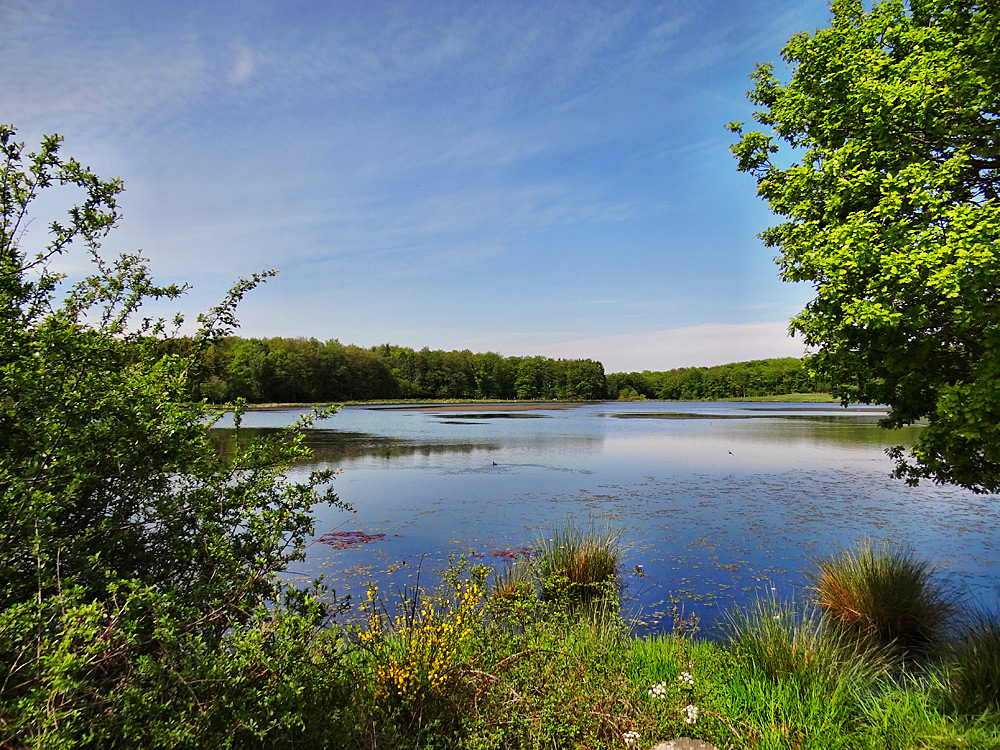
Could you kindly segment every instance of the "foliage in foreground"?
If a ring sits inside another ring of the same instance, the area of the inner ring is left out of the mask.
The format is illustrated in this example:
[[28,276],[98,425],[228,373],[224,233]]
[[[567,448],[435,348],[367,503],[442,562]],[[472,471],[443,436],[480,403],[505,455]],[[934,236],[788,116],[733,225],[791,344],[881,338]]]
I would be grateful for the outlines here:
[[1000,362],[995,354],[1000,343],[1000,311],[995,300],[1000,271],[997,237],[1000,226],[1000,97],[1000,17],[993,2],[938,0],[877,0],[868,12],[862,0],[833,0],[831,27],[795,35],[781,52],[792,78],[780,82],[771,63],[757,66],[750,95],[762,131],[744,131],[741,122],[729,126],[741,139],[733,148],[740,170],[755,175],[758,193],[783,221],[761,234],[766,246],[777,248],[784,280],[815,284],[816,297],[791,323],[815,351],[810,369],[830,381],[832,394],[845,402],[886,404],[892,408],[884,426],[895,427],[927,421],[909,455],[896,448],[897,476],[914,483],[925,478],[987,492],[1000,490]]
[[[0,125],[0,524],[0,743],[5,747],[229,747],[290,742],[310,734],[302,718],[316,711],[337,712],[337,680],[320,679],[340,662],[341,641],[327,625],[328,609],[309,588],[293,588],[277,577],[313,535],[312,506],[318,502],[339,503],[323,471],[293,482],[284,473],[291,463],[308,455],[295,428],[249,443],[238,429],[233,453],[224,458],[213,450],[206,431],[214,415],[187,399],[188,358],[155,355],[151,341],[164,333],[164,322],[139,317],[144,300],[177,298],[183,287],[155,285],[138,255],[107,262],[98,255],[101,241],[118,221],[119,180],[102,180],[74,160],[60,157],[58,136],[45,137],[37,153],[26,153],[10,127]],[[239,282],[222,304],[203,317],[199,340],[207,341],[233,326],[235,303],[267,273]],[[56,204],[44,190],[83,199],[49,224],[47,236],[34,236],[32,209]],[[92,273],[71,284],[51,268],[55,260],[71,251],[90,257]]]
[[945,688],[955,709],[968,714],[995,713],[1000,712],[1000,617],[978,612],[971,616],[970,621],[964,624],[960,638],[950,645],[946,654]]

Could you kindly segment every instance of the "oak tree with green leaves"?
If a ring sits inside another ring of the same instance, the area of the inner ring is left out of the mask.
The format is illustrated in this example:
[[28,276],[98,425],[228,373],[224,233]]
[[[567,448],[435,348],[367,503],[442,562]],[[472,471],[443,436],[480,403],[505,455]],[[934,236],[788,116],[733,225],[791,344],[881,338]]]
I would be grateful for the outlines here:
[[810,358],[811,369],[831,381],[833,393],[844,402],[888,404],[887,428],[926,422],[915,445],[890,451],[896,461],[895,475],[912,483],[925,479],[964,486],[978,492],[1000,491],[1000,54],[1000,11],[995,4],[973,0],[885,0],[869,8],[859,0],[834,0],[831,27],[794,36],[781,53],[792,74],[782,82],[771,64],[757,65],[750,94],[760,131],[732,122],[729,128],[741,137],[733,147],[739,170],[756,176],[758,193],[783,220],[761,234],[766,245],[778,249],[782,279],[814,284],[817,296],[790,323],[816,351]]
[[[317,472],[295,480],[286,471],[307,453],[295,428],[255,443],[236,437],[233,455],[218,455],[207,432],[213,415],[203,403],[189,403],[187,379],[196,358],[156,354],[164,322],[140,317],[142,303],[153,298],[177,298],[183,287],[155,285],[142,258],[128,254],[111,263],[100,258],[100,243],[119,220],[120,180],[102,180],[77,161],[60,156],[60,137],[46,136],[37,152],[27,153],[12,127],[0,125],[0,747],[234,747],[309,743],[304,715],[336,715],[336,640],[326,629],[328,610],[311,589],[294,587],[279,575],[313,536],[312,506],[318,502],[339,503],[330,486],[331,472]],[[233,328],[235,304],[263,275],[239,282],[220,306],[201,317],[201,343]],[[45,226],[32,224],[32,211],[42,192],[71,201],[67,214]],[[69,252],[89,254],[94,272],[72,283],[54,269],[54,261]]]

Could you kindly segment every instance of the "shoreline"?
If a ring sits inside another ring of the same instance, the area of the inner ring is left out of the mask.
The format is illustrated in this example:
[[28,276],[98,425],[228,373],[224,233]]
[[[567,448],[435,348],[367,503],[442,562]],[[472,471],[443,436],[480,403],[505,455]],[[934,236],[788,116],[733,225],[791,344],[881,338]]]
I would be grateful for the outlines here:
[[[378,400],[331,402],[288,402],[246,403],[246,409],[256,411],[301,408],[327,408],[333,406],[358,406],[362,407],[420,411],[427,410],[461,411],[470,410],[522,411],[540,409],[568,409],[595,403],[663,403],[667,404],[688,403],[780,403],[839,405],[839,401],[824,393],[816,394],[795,394],[740,398],[705,399],[608,399],[573,401],[519,401],[505,400],[445,399],[437,401],[432,399],[412,400]],[[234,403],[208,404],[209,407],[233,410]],[[856,409],[862,405],[851,405]]]

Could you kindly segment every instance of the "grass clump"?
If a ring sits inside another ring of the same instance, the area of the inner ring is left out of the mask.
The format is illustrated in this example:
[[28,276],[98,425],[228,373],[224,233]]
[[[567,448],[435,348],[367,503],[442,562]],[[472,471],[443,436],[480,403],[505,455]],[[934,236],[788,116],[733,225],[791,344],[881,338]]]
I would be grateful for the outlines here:
[[775,599],[763,599],[748,607],[731,612],[725,630],[734,658],[754,675],[776,682],[791,681],[801,685],[843,680],[871,681],[882,671],[882,661],[865,652],[854,639],[847,638],[841,630],[832,628],[814,606],[797,607],[793,602],[781,602]]
[[497,619],[506,621],[515,626],[524,627],[537,611],[539,603],[537,594],[535,569],[531,560],[518,560],[494,574],[490,598],[491,612]]
[[621,557],[620,533],[609,529],[597,529],[593,525],[587,530],[567,524],[552,529],[551,537],[537,540],[537,560],[542,586],[543,599],[550,601],[565,601],[570,605],[588,604],[597,600],[617,595],[619,588],[619,565]]
[[818,560],[818,571],[812,575],[812,590],[817,605],[831,624],[859,640],[864,646],[911,658],[927,656],[946,640],[949,624],[956,611],[951,596],[933,579],[934,567],[928,562],[917,558],[910,552],[888,543],[863,540],[855,547]]
[[945,663],[944,679],[950,704],[960,713],[974,715],[989,713],[1000,714],[1000,615],[977,614],[963,629],[960,636],[948,651]]

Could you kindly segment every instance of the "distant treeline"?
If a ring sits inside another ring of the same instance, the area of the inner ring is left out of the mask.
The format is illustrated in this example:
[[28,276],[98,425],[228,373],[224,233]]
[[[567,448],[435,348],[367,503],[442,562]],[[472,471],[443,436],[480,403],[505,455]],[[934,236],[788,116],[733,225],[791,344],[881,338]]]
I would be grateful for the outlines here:
[[[625,398],[678,399],[713,399],[805,392],[817,389],[797,358],[763,360],[711,367],[684,368],[665,372],[619,373],[606,376],[602,363],[588,359],[551,359],[544,357],[506,357],[490,352],[418,350],[386,344],[370,348],[299,338],[246,339],[227,336],[204,347],[194,372],[188,373],[193,397],[220,403],[242,398],[252,403],[328,402],[396,399],[599,400]],[[180,338],[160,342],[163,353],[188,353],[194,344],[193,340]]]
[[[215,341],[202,351],[197,372],[189,373],[193,397],[220,403],[242,398],[252,403],[324,402],[399,399],[599,400],[608,398],[603,364],[590,360],[554,360],[543,357],[505,357],[495,353],[473,353],[469,351],[416,350],[387,344],[369,348],[299,338],[246,339],[230,337]],[[189,339],[170,339],[161,343],[165,352],[189,351],[194,342]]]
[[713,400],[729,398],[744,398],[827,391],[828,383],[810,377],[801,358],[780,358],[748,361],[708,367],[689,367],[660,372],[649,371],[611,374],[606,377],[608,397],[612,399],[643,398],[669,400]]

